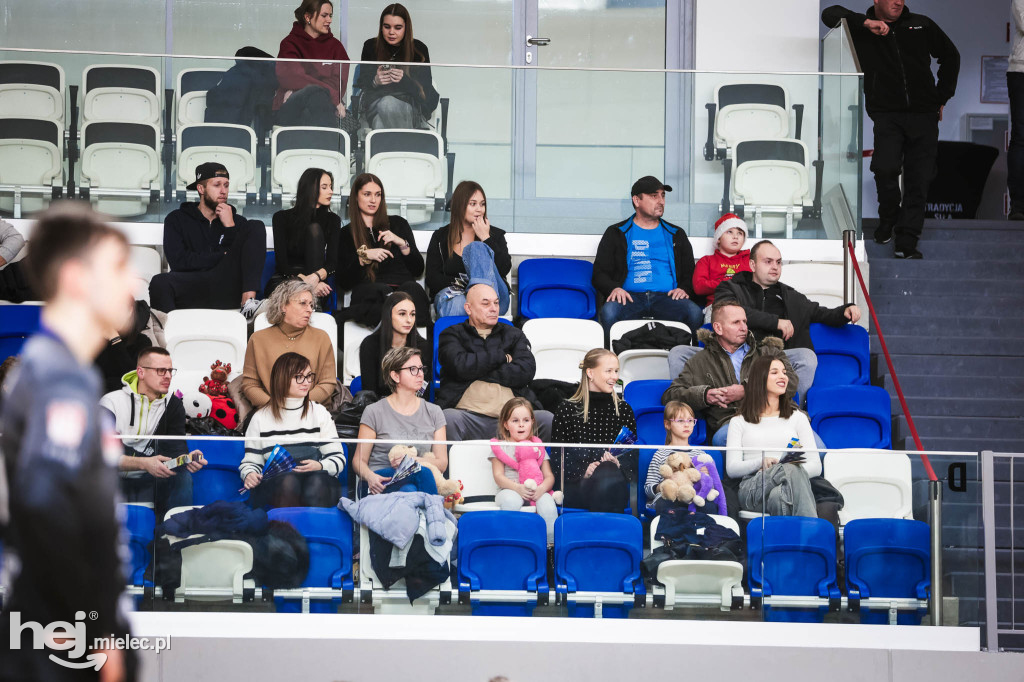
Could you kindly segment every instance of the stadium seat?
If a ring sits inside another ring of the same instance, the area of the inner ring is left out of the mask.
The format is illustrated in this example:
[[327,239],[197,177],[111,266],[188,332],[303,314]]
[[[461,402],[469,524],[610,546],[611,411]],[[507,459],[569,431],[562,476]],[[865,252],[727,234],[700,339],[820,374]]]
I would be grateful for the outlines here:
[[892,445],[891,434],[891,397],[885,389],[874,386],[838,386],[824,387],[812,386],[807,395],[807,410],[814,430],[829,448],[891,449]]
[[155,518],[154,510],[150,507],[136,504],[122,504],[118,505],[123,516],[124,525],[128,536],[129,549],[131,556],[131,573],[127,581],[132,585],[138,587],[143,587],[146,583],[144,575],[152,557],[149,552],[148,547],[154,536]]
[[[824,519],[792,516],[767,516],[751,520],[747,526],[747,548],[750,592],[753,599],[775,596],[809,596],[838,601],[841,597],[837,582],[836,532],[832,525]],[[781,608],[765,605],[763,610],[766,621],[809,622],[821,622],[831,606]]]
[[453,511],[457,513],[486,510],[499,510],[498,506],[493,499],[500,489],[494,479],[490,459],[491,451],[489,442],[468,442],[454,443],[449,447],[448,479],[461,481],[463,500],[454,505]]
[[643,543],[643,528],[637,517],[619,514],[581,512],[563,515],[556,519],[554,549],[556,592],[567,607],[569,617],[626,618],[636,600],[644,598],[646,593],[640,571]]
[[781,139],[793,137],[799,139],[801,135],[803,105],[794,105],[793,109],[797,111],[795,134],[791,135],[788,92],[782,86],[763,83],[736,83],[717,86],[713,102],[705,105],[709,113],[708,138],[704,150],[705,160],[725,159],[740,141],[756,139]]
[[359,349],[363,340],[373,331],[351,320],[344,322],[343,337],[345,342],[343,370],[342,378],[344,383],[350,383],[353,378],[362,374],[360,366]]
[[[619,377],[624,387],[633,380],[657,380],[672,379],[669,375],[668,360],[669,350],[655,349],[629,349],[618,354],[620,368]],[[625,334],[652,322],[656,322],[666,326],[679,328],[693,333],[685,323],[666,320],[624,320],[613,324],[609,333],[609,349],[614,351],[614,342],[619,339]]]
[[[784,233],[787,239],[793,238],[793,231],[796,223],[812,205],[809,159],[806,145],[800,140],[784,139],[758,139],[737,142],[732,163],[732,202],[737,205],[734,210],[753,218],[753,237],[760,240],[765,232]],[[770,215],[782,218],[766,222],[765,218]]]
[[389,209],[398,211],[410,224],[420,224],[429,221],[434,210],[442,210],[447,189],[448,171],[443,139],[438,133],[430,130],[378,129],[369,132],[365,139],[365,170],[380,177],[386,188]]
[[[720,610],[727,611],[732,609],[734,598],[743,599],[742,581],[743,573],[743,566],[740,562],[712,560],[680,560],[672,559],[658,564],[657,581],[665,586],[665,610],[674,609],[677,595],[690,596],[720,596]],[[728,516],[710,515],[719,525],[729,528],[739,535],[740,531],[738,523]],[[650,525],[650,546],[652,551],[664,544],[655,539],[660,517],[654,517]]]
[[593,266],[590,261],[560,258],[533,258],[522,261],[518,269],[518,299],[521,317],[528,319],[553,317],[564,318],[594,319],[596,315],[596,292],[591,283]]
[[14,192],[0,192],[0,210],[13,212],[17,218],[23,213],[29,213],[41,210],[47,206],[55,191],[59,192],[64,180],[63,152],[64,148],[64,128],[58,121],[38,118],[0,118],[0,185],[13,185],[18,187],[22,194],[20,204],[16,205]]
[[202,440],[191,439],[187,441],[190,451],[201,450],[208,464],[192,475],[193,481],[193,504],[203,506],[220,500],[233,501],[243,500],[243,496],[238,490],[243,486],[239,471],[239,467],[244,456],[244,441],[240,439],[226,439]]
[[548,586],[546,577],[547,555],[546,531],[543,519],[536,515],[529,515],[508,511],[483,511],[462,516],[459,523],[458,564],[460,601],[469,600],[474,615],[506,616],[531,616],[538,601],[546,602]]
[[[335,613],[343,600],[350,600],[354,590],[352,561],[353,555],[353,536],[351,518],[339,508],[315,508],[297,507],[272,509],[268,511],[268,520],[288,522],[306,539],[309,550],[309,568],[301,588],[330,588],[340,591],[337,597],[330,600],[311,600],[307,611],[315,613]],[[304,611],[302,600],[274,597],[277,612],[300,612]]]
[[361,376],[357,376],[352,378],[349,384],[349,388],[350,392],[354,395],[362,390],[362,381]]
[[581,375],[579,365],[587,352],[595,348],[604,348],[604,330],[598,322],[591,320],[559,318],[540,318],[528,320],[521,329],[530,342],[536,361],[535,379],[552,379],[570,383],[578,383]]
[[[90,121],[82,126],[81,189],[98,211],[113,216],[124,217],[145,214],[154,195],[158,201],[162,178],[162,169],[160,161],[161,136],[158,127],[151,123],[134,123]],[[134,195],[118,196],[130,190]]]
[[[325,331],[328,335],[336,357],[337,356],[338,346],[338,335],[337,324],[333,316],[327,313],[319,312],[314,312],[311,316],[309,324],[313,327]],[[261,313],[254,319],[253,326],[253,332],[259,331],[270,327],[266,313]]]
[[913,519],[912,474],[911,461],[908,455],[887,450],[832,450],[825,454],[823,476],[842,493],[845,504],[839,512],[840,523],[846,524],[853,520],[867,518],[884,518]]
[[[637,437],[641,443],[649,445],[660,445],[665,443],[666,435],[664,424],[664,410],[661,400],[664,393],[672,382],[668,380],[636,380],[626,386],[623,392],[623,398],[634,411],[638,430]],[[705,444],[707,437],[706,421],[698,419],[688,441],[693,445],[698,446]],[[719,472],[724,471],[721,460],[722,452],[709,452],[715,459]]]
[[[849,598],[855,600],[870,598],[906,598],[927,599],[931,588],[930,571],[930,532],[928,524],[920,521],[903,519],[860,519],[851,521],[845,528],[844,539],[845,564]],[[893,623],[888,609],[860,607],[861,622],[878,624]],[[912,611],[899,611],[894,623],[902,625],[918,625],[927,609],[923,607]]]
[[247,323],[242,314],[234,310],[179,309],[168,313],[165,328],[166,349],[170,352],[178,372],[172,383],[171,391],[179,389],[186,391],[195,390],[202,381],[202,376],[210,372],[210,366],[218,359],[224,364],[231,363],[232,369],[229,380],[240,374],[243,368],[247,339]]
[[226,166],[230,177],[230,192],[253,195],[258,188],[256,153],[256,133],[248,126],[220,123],[186,125],[178,129],[176,147],[177,169],[177,192],[185,192],[185,187],[195,181],[195,167],[208,162],[216,162]]
[[162,270],[162,261],[159,252],[154,248],[146,246],[138,246],[132,245],[130,249],[130,261],[137,277],[134,299],[149,302],[149,283],[154,275],[159,274]]
[[85,67],[82,77],[82,122],[115,121],[159,125],[161,121],[163,92],[158,71],[152,67],[122,64],[96,64]]
[[218,68],[183,69],[178,75],[175,96],[175,113],[176,127],[180,128],[187,125],[203,123],[205,119],[206,99],[207,91],[219,83],[227,69]]
[[360,538],[359,543],[361,560],[359,566],[359,579],[360,603],[372,605],[374,613],[411,615],[433,615],[441,599],[441,587],[448,591],[451,586],[447,582],[433,588],[424,595],[411,603],[407,595],[405,579],[400,579],[388,588],[384,587],[374,570],[370,558],[370,547],[369,532],[366,526],[360,524]]
[[782,269],[781,281],[791,286],[811,300],[827,308],[833,308],[844,304],[843,278],[843,267],[841,263],[801,262],[799,263],[786,263]]
[[27,304],[3,304],[0,308],[0,362],[13,355],[18,355],[27,339],[39,329],[42,306],[38,304]]
[[867,329],[851,323],[839,328],[813,322],[810,326],[810,335],[818,361],[818,365],[814,378],[814,387],[845,385],[868,385],[870,381],[870,349]]
[[65,117],[65,96],[66,82],[63,67],[53,63],[5,60],[0,63],[0,118],[25,118],[53,120],[63,129]]
[[349,183],[350,163],[350,142],[348,134],[341,129],[313,127],[277,127],[271,135],[271,160],[272,190],[275,200],[288,207],[292,203],[300,175],[308,168],[321,168],[330,172],[333,176],[335,203],[339,203]]
[[[242,602],[246,590],[254,590],[255,580],[243,577],[253,570],[253,551],[250,543],[239,540],[217,540],[181,548],[181,561],[180,584],[175,595],[175,602],[184,602],[187,590],[195,590],[187,598],[191,601],[220,601],[230,597],[235,604]],[[165,520],[179,513],[196,508],[185,506],[169,510],[165,516]],[[168,536],[172,544],[185,538]],[[210,594],[203,594],[202,590],[209,590]]]

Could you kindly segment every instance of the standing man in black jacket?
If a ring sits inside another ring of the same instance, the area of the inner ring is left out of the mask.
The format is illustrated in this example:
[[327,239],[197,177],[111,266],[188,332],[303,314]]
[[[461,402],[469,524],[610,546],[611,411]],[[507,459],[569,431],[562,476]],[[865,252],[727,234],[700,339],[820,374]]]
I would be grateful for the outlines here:
[[199,191],[199,203],[185,202],[165,218],[163,247],[171,272],[154,275],[150,283],[150,300],[152,308],[165,312],[180,308],[239,309],[249,320],[256,316],[260,302],[256,299],[266,256],[266,227],[261,221],[246,219],[227,203],[230,182],[227,168],[218,163],[208,162],[196,167],[196,180],[186,188]]
[[[938,127],[944,105],[955,94],[960,62],[959,52],[945,33],[928,17],[910,12],[901,0],[874,0],[874,4],[864,15],[835,4],[822,12],[822,21],[831,28],[838,26],[843,18],[847,19],[864,75],[866,110],[873,121],[875,146],[870,168],[875,176],[879,207],[879,225],[875,233],[875,242],[888,243],[895,236],[895,257],[921,259],[917,244],[922,231],[928,189],[936,171]],[[938,60],[938,79],[932,74],[931,59]],[[901,170],[903,175],[903,193],[899,185]]]

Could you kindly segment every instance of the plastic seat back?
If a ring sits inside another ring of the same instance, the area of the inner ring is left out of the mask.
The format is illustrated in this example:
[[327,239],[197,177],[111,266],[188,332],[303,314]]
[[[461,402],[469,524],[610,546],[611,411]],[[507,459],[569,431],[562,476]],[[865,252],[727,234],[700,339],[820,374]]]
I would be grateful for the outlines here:
[[536,594],[540,586],[546,588],[547,545],[545,523],[539,516],[511,511],[481,511],[461,516],[459,526],[458,566],[461,591],[470,590],[473,615],[532,615],[533,604],[513,603],[482,603],[472,598],[472,592],[482,590],[506,590]]
[[750,84],[723,84],[716,89],[715,97],[717,108],[715,123],[715,137],[718,148],[733,149],[739,142],[755,139],[779,139],[790,137],[789,114],[789,97],[785,89],[777,85],[756,83]]
[[814,379],[814,386],[853,385],[868,385],[870,381],[870,350],[868,332],[864,327],[852,324],[837,328],[813,322],[810,326],[810,335],[818,361],[818,365]]
[[463,487],[462,492],[463,500],[455,505],[454,511],[463,512],[499,509],[493,499],[500,489],[494,479],[490,458],[492,454],[489,441],[467,441],[449,446],[448,479],[461,481]]
[[[64,175],[63,158],[64,130],[62,124],[54,120],[27,118],[0,118],[0,184],[47,188],[62,184]],[[25,213],[41,210],[49,204],[50,198],[49,192],[29,193],[21,198],[21,210]],[[14,211],[14,195],[3,193],[0,197],[0,210]]]
[[155,68],[135,65],[104,64],[87,66],[82,75],[83,90],[82,115],[84,121],[113,121],[156,124],[160,125],[162,110],[162,91],[159,72]]
[[387,188],[389,204],[398,208],[400,213],[413,225],[428,221],[438,201],[444,199],[447,189],[447,159],[444,152],[444,141],[438,133],[428,130],[378,129],[368,133],[365,140],[365,167],[367,171],[379,176]]
[[912,465],[908,455],[887,450],[832,450],[825,455],[823,475],[843,494],[845,505],[839,513],[841,523],[846,524],[853,520],[865,518],[912,518]]
[[162,270],[161,256],[154,248],[134,245],[130,247],[130,261],[138,278],[136,284],[135,299],[149,301],[149,283],[154,275],[159,274]]
[[520,315],[526,319],[555,317],[564,318],[594,319],[596,313],[596,292],[591,283],[594,265],[589,261],[559,258],[533,258],[522,261],[518,269],[518,283]]
[[[927,599],[930,588],[930,533],[928,525],[921,521],[902,519],[860,519],[852,521],[844,528],[844,545],[846,574],[851,596],[886,598],[908,598]],[[887,610],[861,608],[861,623],[889,623]],[[913,612],[899,611],[896,623],[906,625],[919,625],[924,609]]]
[[812,386],[807,396],[807,407],[813,429],[829,448],[890,449],[892,445],[891,434],[891,398],[885,389],[874,386],[838,386],[824,387]]
[[231,378],[241,373],[246,349],[247,325],[245,318],[235,310],[189,309],[179,309],[168,313],[165,331],[165,337],[168,351],[172,354],[176,368],[180,370],[198,370],[206,373],[215,359],[232,365]]
[[[351,519],[345,512],[337,508],[317,508],[298,507],[272,509],[268,511],[268,519],[288,522],[306,539],[309,550],[309,568],[301,587],[326,587],[345,590],[353,590],[352,568],[353,544],[353,532]],[[311,601],[310,612],[336,612],[340,597],[331,601],[317,600]],[[301,604],[299,600],[274,598],[278,612],[301,612]]]
[[[665,443],[666,433],[664,426],[664,410],[661,400],[662,396],[672,382],[668,380],[637,380],[629,383],[624,389],[623,397],[633,410],[636,419],[639,439],[645,445],[660,445]],[[705,443],[707,436],[706,422],[699,418],[689,439],[691,445],[701,445]],[[716,460],[716,465],[722,470],[719,458],[720,453],[710,453]]]
[[344,322],[343,336],[345,340],[343,375],[343,381],[350,382],[354,377],[362,374],[360,364],[359,351],[362,341],[373,332],[351,320]]
[[300,175],[308,168],[321,168],[331,173],[334,181],[334,192],[339,196],[348,185],[350,170],[350,140],[348,134],[340,129],[316,127],[278,127],[271,134],[271,161],[272,177],[275,190],[289,197],[294,196]]
[[[643,582],[640,576],[640,561],[642,557],[643,531],[640,521],[631,515],[583,512],[562,515],[555,522],[555,574],[559,590],[568,593],[570,600],[568,609],[570,617],[591,617],[595,614],[593,605],[574,605],[570,599],[573,592],[603,592],[615,594],[643,594]],[[633,603],[619,605],[603,607],[603,617],[626,617]]]
[[189,439],[188,444],[190,451],[200,449],[208,464],[192,475],[193,483],[193,503],[202,506],[221,500],[234,501],[244,499],[238,490],[243,486],[239,471],[239,467],[244,456],[244,441],[236,439],[200,440]]
[[207,91],[219,83],[227,69],[207,68],[196,69],[185,69],[180,72],[177,79],[177,88],[175,92],[175,113],[176,127],[205,122],[206,97]]
[[129,577],[130,584],[137,586],[144,586],[144,575],[152,557],[148,551],[148,547],[154,536],[155,518],[154,510],[146,506],[134,504],[120,504],[120,509],[123,514],[124,523],[129,539],[129,548],[131,556],[131,573]]
[[[162,169],[160,161],[160,133],[156,125],[148,123],[99,122],[93,121],[84,123],[82,130],[83,147],[81,168],[83,185],[90,185],[90,199],[98,211],[111,215],[126,216],[140,215],[146,211],[150,202],[150,191],[158,189],[162,176]],[[103,194],[107,189],[120,190],[140,190],[146,192],[140,196],[111,196]]]
[[528,320],[521,329],[529,340],[536,360],[536,368],[535,379],[552,379],[572,383],[578,382],[580,375],[579,365],[587,352],[595,348],[602,348],[604,344],[604,330],[598,322],[590,320],[563,318],[541,318]]
[[802,206],[810,200],[810,188],[807,164],[808,156],[806,146],[799,140],[747,140],[737,143],[734,159],[733,186],[735,196],[750,208],[761,206]]
[[178,189],[182,190],[195,180],[194,169],[201,164],[209,162],[222,163],[229,171],[231,191],[253,192],[256,187],[256,133],[249,126],[221,123],[185,125],[177,131],[177,163]]
[[791,286],[811,300],[829,308],[833,308],[843,304],[843,271],[841,263],[802,262],[800,263],[786,263],[782,270],[781,281]]
[[32,118],[56,121],[62,128],[65,117],[65,96],[66,80],[63,68],[55,63],[6,60],[0,63],[0,118]]
[[42,306],[35,304],[0,305],[0,362],[11,356],[18,355],[27,338],[39,330]]

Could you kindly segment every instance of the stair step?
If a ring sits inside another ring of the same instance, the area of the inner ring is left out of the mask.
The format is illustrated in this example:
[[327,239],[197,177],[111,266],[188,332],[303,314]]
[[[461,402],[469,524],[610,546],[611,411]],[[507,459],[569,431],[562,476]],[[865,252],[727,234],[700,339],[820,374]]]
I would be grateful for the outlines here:
[[[931,437],[994,438],[1024,440],[1024,418],[960,417],[939,417],[914,415],[914,423],[922,438]],[[900,437],[910,437],[910,431],[905,415],[899,415],[895,421],[895,428]]]
[[[870,278],[888,279],[934,278],[947,289],[956,289],[965,281],[992,279],[1007,281],[1018,281],[1024,278],[1024,269],[1012,266],[1011,263],[1002,263],[990,253],[988,258],[972,260],[965,257],[942,260],[927,258],[927,253],[924,260],[876,259],[870,261]],[[957,243],[949,242],[953,247],[960,247]],[[951,279],[951,273],[955,273],[955,279]]]
[[909,277],[897,279],[880,279],[872,276],[870,282],[870,295],[942,296],[947,295],[952,291],[964,292],[969,291],[976,297],[991,296],[1004,296],[1015,293],[1017,289],[1011,286],[1007,281],[993,278],[969,280],[969,289],[966,282],[959,280],[951,283],[947,278],[931,278]]
[[[959,438],[927,437],[921,433],[922,442],[926,451],[963,452],[980,452],[986,450],[997,452],[1024,452],[1024,439]],[[912,439],[906,437],[901,444],[894,443],[895,449],[913,450],[915,449]]]
[[937,317],[933,315],[923,315],[890,313],[878,315],[878,322],[885,335],[917,334],[937,337],[952,336],[967,336],[976,335],[982,337],[1008,336],[1024,339],[1024,318],[1014,315],[990,316],[960,316]]
[[[923,395],[928,394],[938,397],[945,395],[959,399],[972,399],[976,397],[1011,397],[1024,394],[1024,378],[1014,378],[991,377],[981,381],[968,380],[961,377],[950,377],[940,373],[929,375],[919,375],[907,374],[897,370],[900,383],[905,395]],[[891,394],[895,394],[895,386],[891,376],[886,375],[883,379],[883,385]]]
[[[891,335],[886,333],[885,338],[890,354],[904,354],[915,353],[919,355],[944,356],[1002,356],[1019,357],[1022,349],[1021,339],[1017,337],[1002,337],[954,336],[938,338],[933,336],[905,335]],[[872,353],[881,353],[881,347],[876,336],[872,336],[870,340]]]
[[[1007,238],[1013,238],[1024,234],[1024,230],[1019,223],[1005,220],[957,220],[953,221],[930,219],[925,221],[924,228],[921,239],[922,243],[933,240],[957,239],[965,241],[976,241],[984,243],[985,239],[990,236],[985,233],[999,233],[998,237]],[[864,224],[865,239],[872,238],[877,224],[877,219],[865,219]]]
[[[979,316],[990,315],[1005,315],[1009,311],[1018,310],[1024,297],[1020,296],[996,295],[982,297],[974,295],[952,295],[944,293],[922,294],[911,295],[898,292],[885,293],[875,290],[875,286],[882,286],[881,281],[872,278],[870,286],[872,302],[878,315],[892,314],[935,315],[937,311],[946,311],[950,310],[967,311]],[[863,314],[868,314],[866,304],[861,304]]]
[[[908,396],[907,401],[911,414],[917,416],[986,417],[1015,418],[1024,413],[1024,399],[1001,399],[979,398],[968,400],[954,400],[944,397],[938,397],[930,394],[925,396]],[[892,402],[893,415],[902,414],[898,400],[893,395]]]
[[[991,244],[979,241],[925,239],[920,246],[924,257],[923,261],[916,261],[926,263],[948,261],[958,261],[962,259],[973,260],[983,260],[992,258],[994,249]],[[878,245],[870,238],[865,243],[866,250],[872,269],[878,264],[885,262],[903,263],[907,262],[893,258],[894,244]]]
[[[981,377],[1024,377],[1024,357],[951,356],[929,356],[900,354],[891,356],[898,374],[941,374],[948,377],[959,376],[969,380],[976,380]],[[888,367],[883,356],[879,355],[877,359],[876,376],[882,377],[888,374]]]

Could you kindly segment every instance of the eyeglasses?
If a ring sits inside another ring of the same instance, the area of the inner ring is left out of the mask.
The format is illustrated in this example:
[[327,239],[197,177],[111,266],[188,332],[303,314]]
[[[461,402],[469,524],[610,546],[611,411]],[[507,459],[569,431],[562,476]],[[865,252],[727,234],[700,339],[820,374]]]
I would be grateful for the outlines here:
[[422,366],[416,366],[404,367],[400,369],[400,371],[407,370],[413,376],[418,376],[423,374],[425,367],[421,365]]
[[676,418],[674,419],[669,419],[670,423],[675,423],[693,426],[696,423],[696,419],[690,418]]
[[295,382],[300,384],[307,383],[314,383],[317,377],[316,373],[311,372],[304,375],[300,374],[296,374],[293,378]]
[[160,368],[156,367],[140,366],[141,369],[151,370],[161,377],[169,375],[172,377],[177,373],[177,369],[173,368]]

